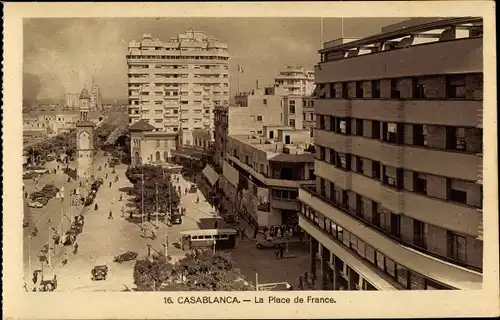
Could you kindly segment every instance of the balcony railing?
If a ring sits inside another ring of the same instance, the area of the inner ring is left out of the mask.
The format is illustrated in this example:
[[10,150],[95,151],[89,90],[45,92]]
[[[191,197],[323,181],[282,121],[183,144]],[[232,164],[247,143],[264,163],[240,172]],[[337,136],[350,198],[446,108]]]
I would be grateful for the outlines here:
[[349,215],[349,217],[356,220],[360,223],[366,228],[370,228],[375,230],[387,237],[405,246],[428,255],[439,259],[444,261],[449,262],[476,272],[482,272],[482,268],[475,267],[454,259],[434,253],[429,251],[425,248],[418,246],[414,244],[402,241],[400,237],[395,236],[388,231],[369,222],[359,216],[356,211],[344,206],[338,204],[327,198],[316,191],[316,187],[311,185],[302,185],[301,188],[302,189],[309,193],[314,197],[316,197],[336,209]]

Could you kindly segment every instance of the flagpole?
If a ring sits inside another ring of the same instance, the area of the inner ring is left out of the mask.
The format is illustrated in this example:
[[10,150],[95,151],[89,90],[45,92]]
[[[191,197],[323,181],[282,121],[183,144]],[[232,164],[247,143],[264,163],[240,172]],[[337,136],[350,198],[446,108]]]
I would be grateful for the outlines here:
[[322,16],[320,19],[320,33],[321,39],[320,48],[323,49],[324,47],[324,23],[323,25],[324,21]]
[[240,91],[240,87],[239,80],[241,67],[238,63],[237,84],[237,95],[239,95]]
[[344,18],[341,18],[341,38],[345,37],[344,36]]

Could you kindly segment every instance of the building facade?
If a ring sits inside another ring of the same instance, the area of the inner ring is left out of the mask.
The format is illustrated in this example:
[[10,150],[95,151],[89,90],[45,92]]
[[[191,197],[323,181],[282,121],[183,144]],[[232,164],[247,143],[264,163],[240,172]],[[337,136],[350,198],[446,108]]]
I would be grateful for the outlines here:
[[278,76],[275,79],[275,85],[284,89],[288,92],[295,95],[307,96],[311,96],[313,92],[315,84],[314,77],[314,71],[308,70],[301,66],[291,67],[293,66],[287,66],[287,68],[280,71]]
[[141,41],[134,41],[129,44],[129,51],[127,55],[128,73],[129,107],[129,123],[132,124],[141,120],[147,121],[153,127],[155,132],[165,132],[169,138],[172,134],[178,134],[180,145],[188,146],[193,145],[192,131],[199,129],[213,129],[213,111],[215,105],[223,105],[228,103],[229,87],[229,80],[228,65],[229,55],[227,45],[201,31],[189,31],[178,35],[165,42],[153,38],[146,33]]
[[64,97],[65,103],[65,107],[68,109],[76,110],[78,112],[80,97],[80,93],[73,93],[69,92],[71,93],[66,93]]
[[90,111],[90,104],[91,96],[85,87],[80,94],[80,106],[79,119],[76,125],[77,158],[77,176],[78,180],[87,183],[92,181],[94,177],[94,148],[93,144],[94,124],[88,120],[88,115]]
[[415,25],[355,41],[327,46],[321,50],[321,60],[316,69],[317,96],[315,102],[316,126],[314,139],[316,150],[315,171],[316,185],[300,187],[299,195],[302,206],[299,224],[311,237],[311,273],[316,274],[318,257],[320,262],[318,277],[326,290],[420,290],[443,289],[480,289],[482,280],[482,112],[483,105],[482,20],[471,18],[453,18]]
[[155,131],[155,127],[144,120],[141,120],[128,127],[131,135],[131,163],[133,166],[142,164],[159,165],[172,162],[174,156],[172,152],[177,149],[178,138],[178,134],[174,132],[162,131]]
[[223,176],[219,178],[219,186],[223,192],[225,200],[232,208],[232,212],[241,214],[247,218],[256,226],[262,227],[267,226],[296,225],[298,221],[298,213],[300,209],[300,203],[298,199],[298,189],[301,183],[313,183],[314,179],[313,167],[314,155],[307,151],[311,144],[309,132],[288,127],[278,126],[265,126],[263,135],[258,136],[248,135],[233,135],[228,137],[226,158],[222,161]]
[[95,85],[92,85],[91,93],[90,108],[93,111],[102,111],[102,95],[99,86],[94,84]]

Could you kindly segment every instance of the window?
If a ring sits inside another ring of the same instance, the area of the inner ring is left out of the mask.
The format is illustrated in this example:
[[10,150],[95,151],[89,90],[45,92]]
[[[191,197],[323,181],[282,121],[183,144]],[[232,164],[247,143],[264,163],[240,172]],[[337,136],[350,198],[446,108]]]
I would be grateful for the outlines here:
[[390,214],[391,224],[390,229],[390,233],[394,236],[399,238],[401,235],[401,216],[399,215],[397,215],[391,212]]
[[329,84],[330,88],[330,97],[331,99],[336,98],[336,94],[335,85],[334,83],[331,83]]
[[263,99],[263,104],[266,105],[267,105],[267,99]]
[[320,160],[325,161],[325,148],[320,146],[319,148],[320,154]]
[[385,266],[385,256],[379,252],[377,250],[376,252],[376,261],[377,267],[381,270],[385,272],[386,271]]
[[425,290],[425,284],[426,282],[424,277],[417,273],[412,271],[411,273],[410,288],[412,290]]
[[422,194],[427,195],[427,179],[425,175],[421,173],[415,172],[413,172],[413,182],[414,184],[413,188],[414,192]]
[[395,268],[396,268],[394,261],[386,257],[385,258],[385,262],[386,272],[393,277],[396,278],[396,272]]
[[365,122],[361,119],[356,119],[355,122],[355,126],[356,126],[355,130],[356,130],[355,134],[359,136],[363,136],[363,122]]
[[414,219],[413,222],[413,244],[423,248],[426,248],[425,241],[425,237],[426,227],[425,223],[422,222],[418,220]]
[[306,113],[303,113],[303,121],[306,121]]
[[397,186],[397,178],[396,168],[387,166],[382,166],[382,171],[383,175],[382,179],[383,183],[390,186],[395,187]]
[[383,124],[384,128],[384,139],[382,140],[389,142],[396,143],[397,139],[397,127],[396,123],[385,123]]
[[371,138],[378,139],[380,139],[380,121],[371,121],[372,133],[372,134]]
[[461,203],[463,204],[467,204],[467,194],[464,190],[459,190],[456,182],[451,179],[447,179],[448,191],[448,200]]
[[364,173],[363,166],[363,159],[360,157],[356,156],[355,160],[356,162],[356,166],[355,171],[362,174]]
[[332,116],[329,116],[330,127],[330,131],[336,132],[336,118]]
[[274,132],[272,129],[269,133],[269,138],[272,139],[274,138]]
[[[291,114],[295,114],[295,102],[293,101],[290,101],[289,112]],[[293,104],[291,103],[293,102]]]
[[356,96],[356,98],[363,98],[363,90],[362,83],[361,81],[357,81],[355,84]]
[[285,135],[285,144],[291,144],[291,140],[289,135]]
[[349,97],[348,83],[347,82],[343,82],[342,85],[342,95],[341,95],[343,99],[348,99]]
[[295,127],[295,119],[290,119],[289,121],[289,125],[292,127]]
[[323,115],[319,115],[319,129],[324,130],[325,130],[325,116]]
[[257,122],[262,122],[262,116],[260,115],[259,114],[256,118]]
[[381,166],[379,162],[377,161],[372,161],[372,177],[378,179],[382,178],[381,177],[381,169],[380,171]]
[[427,146],[427,141],[428,137],[427,132],[427,125],[413,124],[413,144],[419,146]]
[[338,123],[338,131],[336,132],[344,134],[349,134],[348,130],[347,129],[347,121],[345,120],[340,120],[339,118]]
[[446,82],[447,98],[454,99],[465,99],[466,97],[466,87],[465,76],[463,75],[454,75],[452,76],[447,76],[446,78]]
[[397,282],[401,285],[406,289],[408,288],[408,270],[402,266],[398,264],[396,266]]
[[467,260],[466,252],[467,250],[467,244],[466,237],[456,234],[450,231],[447,231],[448,245],[448,256],[451,258],[461,262],[466,262]]
[[378,80],[373,80],[372,82],[371,80],[372,92],[372,98],[376,99],[380,98],[380,81]]
[[425,99],[426,97],[426,86],[421,79],[412,79],[413,89],[413,98],[416,99]]
[[401,95],[398,87],[398,83],[397,79],[392,79],[390,80],[391,92],[391,98],[394,99],[400,99]]

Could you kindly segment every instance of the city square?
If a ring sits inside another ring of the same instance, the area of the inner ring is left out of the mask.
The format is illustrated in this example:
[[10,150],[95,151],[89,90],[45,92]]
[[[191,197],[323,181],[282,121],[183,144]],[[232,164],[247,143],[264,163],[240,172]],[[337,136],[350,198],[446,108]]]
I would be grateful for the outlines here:
[[[368,29],[348,18],[258,19],[196,20],[189,29],[179,20],[147,20],[142,28],[131,28],[131,20],[117,21],[109,47],[85,34],[77,44],[74,30],[56,21],[70,48],[97,47],[121,59],[109,59],[96,51],[95,61],[82,63],[82,71],[64,74],[64,85],[56,86],[40,69],[35,58],[28,59],[23,117],[23,246],[24,290],[61,292],[311,290],[318,291],[477,290],[483,285],[483,23],[481,17],[450,18],[383,18],[367,23]],[[42,33],[44,23],[34,20],[25,23],[32,34]],[[247,30],[250,24],[265,34],[271,31],[282,36],[262,37]],[[45,54],[33,46],[28,49],[29,57]],[[252,50],[241,43],[240,33],[246,34]],[[107,20],[98,20],[95,27],[106,29]],[[224,23],[230,23],[239,31],[230,32]],[[37,87],[37,76],[49,83]],[[299,46],[279,39],[296,39]],[[84,19],[81,24],[94,25]]]

